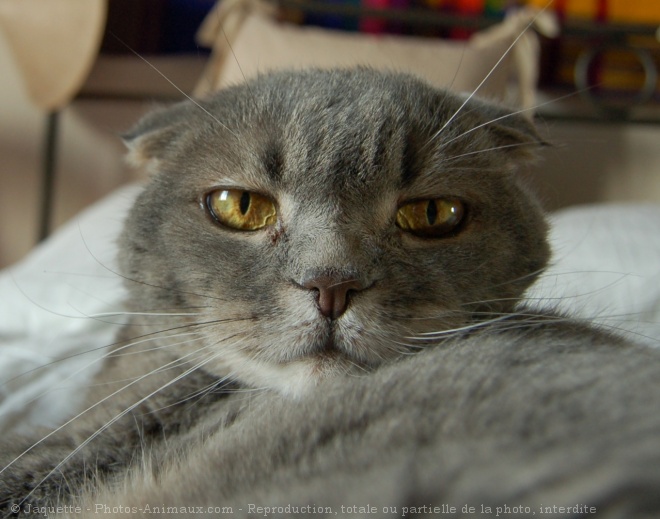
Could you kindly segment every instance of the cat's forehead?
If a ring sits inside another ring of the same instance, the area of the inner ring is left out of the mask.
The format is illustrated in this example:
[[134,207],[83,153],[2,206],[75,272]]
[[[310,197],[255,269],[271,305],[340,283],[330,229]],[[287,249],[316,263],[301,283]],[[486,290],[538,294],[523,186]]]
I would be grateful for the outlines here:
[[269,111],[272,116],[282,115],[286,118],[296,119],[300,116],[305,118],[312,113],[318,114],[350,114],[358,112],[364,114],[371,110],[386,111],[398,107],[405,111],[406,104],[412,102],[421,106],[424,102],[434,103],[446,97],[446,93],[438,91],[422,81],[408,75],[382,72],[364,68],[340,70],[311,70],[275,73],[259,77],[245,84],[239,85],[221,92],[210,100],[209,105],[216,109],[228,103],[244,115],[252,113],[259,115]]
[[223,90],[205,101],[184,103],[148,116],[127,135],[127,141],[137,162],[146,160],[156,164],[161,175],[172,178],[171,186],[180,188],[182,183],[201,192],[214,187],[233,187],[269,193],[285,191],[308,197],[358,199],[384,192],[400,192],[402,197],[431,197],[441,195],[446,181],[465,178],[470,173],[507,171],[541,141],[532,125],[518,114],[513,114],[497,106],[437,89],[411,76],[363,69],[325,71],[283,72],[260,77],[247,83]]
[[[438,125],[446,117],[442,94],[410,78],[395,76],[386,80],[382,75],[363,71],[330,74],[317,73],[269,76],[227,96],[219,95],[210,106],[217,117],[226,122],[227,128],[216,139],[224,140],[216,157],[219,163],[225,162],[223,175],[241,181],[287,187],[315,186],[319,190],[336,191],[337,186],[355,190],[370,189],[393,182],[398,185],[410,182],[420,170],[425,157],[431,156],[434,146],[431,138]],[[226,145],[226,139],[236,142],[230,151]]]

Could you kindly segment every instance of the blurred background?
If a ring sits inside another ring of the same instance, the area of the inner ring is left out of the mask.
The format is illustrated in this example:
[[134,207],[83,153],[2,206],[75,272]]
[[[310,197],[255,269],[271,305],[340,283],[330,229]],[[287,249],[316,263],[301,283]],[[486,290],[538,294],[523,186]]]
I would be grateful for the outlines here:
[[[209,50],[196,44],[195,32],[214,5],[214,0],[99,0],[95,21],[102,27],[97,37],[89,40],[91,58],[74,90],[57,103],[37,99],[25,80],[25,57],[17,53],[17,39],[38,40],[40,19],[19,32],[17,20],[25,15],[20,10],[42,12],[43,0],[0,0],[0,269],[20,260],[47,234],[75,216],[80,210],[126,183],[139,180],[141,173],[130,170],[123,162],[123,146],[118,136],[156,104],[173,102],[184,97],[182,92],[192,93],[209,59]],[[645,0],[557,0],[548,7],[558,18],[562,32],[558,38],[541,38],[538,122],[542,132],[554,146],[545,150],[542,162],[529,174],[547,208],[551,210],[577,204],[616,202],[637,203],[660,202],[660,93],[657,70],[660,63],[660,1]],[[282,0],[276,4],[282,23],[318,25],[329,30],[463,40],[478,31],[501,21],[506,13],[523,3],[545,8],[547,1],[465,0],[371,0],[320,1]],[[86,0],[49,0],[66,3],[77,11]],[[48,24],[66,26],[63,18],[50,18]],[[76,27],[64,30],[75,41]],[[48,89],[48,80],[40,79],[37,86]],[[51,70],[58,70],[58,61],[53,61]],[[56,37],[45,40],[56,46]]]

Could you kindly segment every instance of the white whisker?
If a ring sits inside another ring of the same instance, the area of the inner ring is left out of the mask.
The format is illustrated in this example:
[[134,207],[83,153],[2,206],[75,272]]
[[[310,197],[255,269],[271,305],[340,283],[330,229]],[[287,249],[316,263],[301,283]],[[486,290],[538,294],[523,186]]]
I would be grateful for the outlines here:
[[462,158],[470,156],[502,150],[507,149],[518,148],[528,146],[528,144],[524,143],[515,143],[511,144],[503,145],[482,149],[442,158],[442,163],[446,163]]
[[[140,355],[146,353],[168,349],[178,346],[188,344],[193,341],[203,340],[207,337],[202,336],[195,339],[191,339],[184,341],[172,343],[168,343],[154,348],[142,349],[135,351],[116,353],[119,349],[112,352],[107,355],[107,358],[120,357],[134,355]],[[173,338],[199,335],[203,332],[190,332],[188,333],[180,334],[164,337],[169,340]],[[160,336],[154,339],[162,339]]]
[[[156,394],[176,382],[180,380],[219,355],[220,354],[216,353],[190,368],[173,379],[147,395],[136,402],[107,422],[80,444],[39,481],[31,491],[23,497],[19,504],[23,504],[43,483],[56,473],[74,456],[94,439],[117,421]],[[186,355],[177,359],[142,376],[102,399],[47,435],[27,449],[2,469],[0,470],[0,474],[15,463],[19,459],[38,445],[63,428],[90,410],[134,384],[156,373],[162,372],[164,368],[174,363],[179,363],[184,358],[190,356]],[[197,350],[190,355],[197,353],[202,350]]]
[[466,331],[471,329],[484,327],[492,324],[498,322],[511,318],[511,314],[505,314],[498,318],[486,321],[475,322],[464,326],[443,330],[431,332],[420,332],[417,337],[413,336],[404,338],[414,340],[419,340],[423,337],[428,337],[432,338],[447,335],[455,334],[458,332]]
[[238,138],[238,135],[222,122],[203,106],[179,87],[147,59],[127,44],[113,32],[109,31],[112,36],[118,40],[123,45],[133,54],[146,64],[173,87],[188,100],[193,103],[196,107],[200,109],[215,122],[226,130],[235,137]]
[[86,317],[95,318],[101,317],[124,316],[165,316],[169,317],[188,316],[196,316],[203,315],[200,313],[190,313],[148,312],[114,311],[116,312],[105,312],[94,314],[90,314]]
[[440,149],[444,148],[451,143],[466,136],[479,129],[496,123],[502,120],[535,111],[538,109],[574,96],[578,94],[574,92],[538,104],[534,106],[525,108],[507,113],[501,116],[478,125],[474,126],[460,134],[446,140],[443,140]]
[[200,350],[184,355],[173,360],[162,366],[156,368],[143,375],[126,385],[114,391],[68,420],[63,424],[54,429],[21,453],[8,464],[0,470],[0,475],[17,461],[49,438],[103,403],[135,384],[159,372],[163,369],[168,367],[198,352]]
[[502,62],[508,55],[514,47],[523,36],[536,22],[539,16],[546,10],[550,3],[548,3],[545,7],[540,10],[508,47],[486,75],[472,92],[467,97],[455,112],[429,140],[426,144],[427,146],[434,140],[449,126],[485,83],[492,75]]

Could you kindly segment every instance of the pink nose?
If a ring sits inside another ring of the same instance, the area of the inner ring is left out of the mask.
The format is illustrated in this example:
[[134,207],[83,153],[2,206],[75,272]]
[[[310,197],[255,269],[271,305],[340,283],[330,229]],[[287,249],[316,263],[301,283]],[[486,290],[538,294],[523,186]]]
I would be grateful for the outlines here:
[[307,280],[303,285],[305,288],[318,291],[318,297],[317,301],[319,310],[323,316],[333,319],[340,317],[346,310],[348,305],[349,299],[348,295],[349,291],[358,291],[363,289],[362,283],[355,279],[344,279],[337,277],[323,275]]

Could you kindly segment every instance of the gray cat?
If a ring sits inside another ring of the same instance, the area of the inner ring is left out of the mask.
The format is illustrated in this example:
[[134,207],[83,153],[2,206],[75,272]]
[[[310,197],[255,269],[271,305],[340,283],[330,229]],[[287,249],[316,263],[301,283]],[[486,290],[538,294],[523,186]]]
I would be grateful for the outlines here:
[[135,516],[276,516],[485,517],[514,516],[638,518],[660,516],[660,373],[658,352],[559,316],[534,312],[517,304],[547,263],[546,224],[536,201],[521,185],[515,171],[544,143],[527,119],[473,98],[437,90],[410,76],[356,69],[276,73],[222,91],[208,100],[188,102],[149,115],[126,137],[133,161],[152,169],[152,177],[129,215],[120,244],[120,268],[130,292],[131,321],[121,332],[89,397],[88,409],[53,434],[36,434],[32,440],[5,439],[0,456],[0,509],[4,515]]

